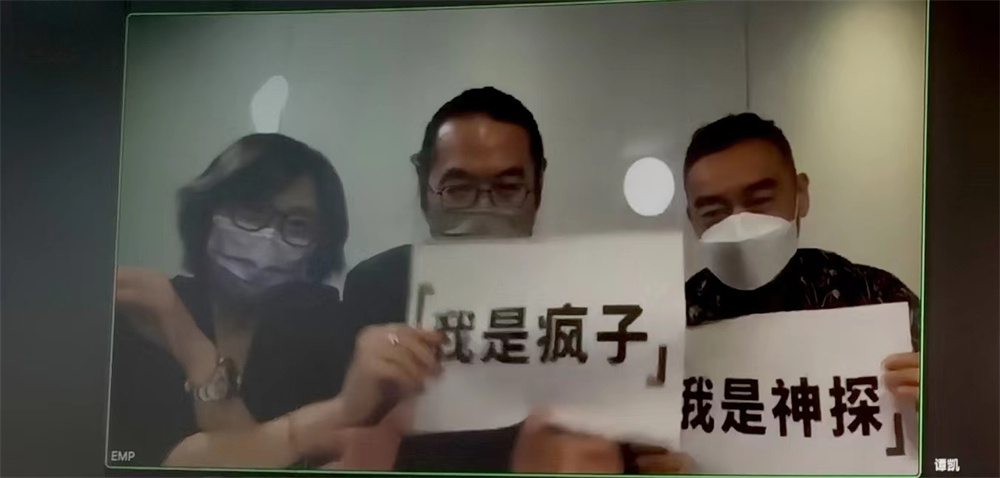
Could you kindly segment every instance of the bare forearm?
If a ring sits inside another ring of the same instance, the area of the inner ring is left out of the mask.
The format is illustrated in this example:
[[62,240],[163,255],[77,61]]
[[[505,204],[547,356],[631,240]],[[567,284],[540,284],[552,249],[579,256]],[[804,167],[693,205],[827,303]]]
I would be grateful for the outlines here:
[[185,311],[177,312],[174,317],[159,319],[163,325],[163,337],[168,350],[183,370],[188,381],[192,383],[204,383],[211,379],[215,371],[218,361],[218,352],[215,345],[198,327],[189,313]]
[[338,455],[347,445],[350,434],[345,431],[355,425],[344,415],[342,403],[339,397],[329,400],[308,405],[297,410],[288,416],[292,425],[290,438],[293,442],[293,447],[305,456],[316,457],[332,457]]
[[[239,397],[234,397],[229,399],[212,402],[205,402],[194,400],[194,409],[197,424],[200,430],[209,431],[227,429],[244,428],[255,424],[256,420]],[[187,380],[193,384],[202,384],[207,383],[215,372],[218,362],[217,353],[213,344],[202,335],[203,342],[197,338],[192,338],[193,342],[175,348],[175,356],[184,370]]]
[[249,411],[242,400],[237,398],[216,402],[203,402],[195,401],[195,415],[197,424],[200,430],[208,431],[249,428],[258,422]]
[[331,460],[339,457],[351,440],[338,398],[308,405],[280,418],[247,428],[232,430],[205,431],[187,438],[173,450],[165,462],[166,466],[190,467],[209,466],[279,468],[291,465],[307,457],[323,457]]
[[[168,321],[174,326],[165,328],[165,339],[171,353],[184,371],[186,379],[193,384],[203,384],[212,379],[218,365],[218,352],[215,344],[202,333],[189,314],[185,313],[181,316],[175,317]],[[257,422],[239,397],[216,402],[208,402],[194,401],[195,415],[199,429],[203,431],[243,428],[253,425]]]
[[279,468],[286,467],[298,461],[300,457],[289,440],[290,430],[290,422],[286,416],[251,428],[197,433],[187,438],[174,448],[165,461],[163,466],[188,467],[240,467]]

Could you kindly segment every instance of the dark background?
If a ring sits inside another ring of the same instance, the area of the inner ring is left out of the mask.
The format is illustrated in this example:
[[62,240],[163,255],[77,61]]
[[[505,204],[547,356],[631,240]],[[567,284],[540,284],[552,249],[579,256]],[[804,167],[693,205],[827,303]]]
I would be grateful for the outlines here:
[[[0,472],[5,476],[100,476],[107,473],[103,467],[111,301],[114,258],[125,17],[129,12],[340,8],[412,5],[416,2],[197,2],[0,2],[2,78],[0,82],[0,179],[2,266],[0,270],[0,390]],[[1000,66],[1000,1],[933,1],[930,14],[927,166],[924,463],[924,476],[1000,476],[1000,354],[1000,253]],[[956,474],[934,473],[933,458],[959,458],[962,471]],[[437,1],[420,4],[449,5],[457,2]]]

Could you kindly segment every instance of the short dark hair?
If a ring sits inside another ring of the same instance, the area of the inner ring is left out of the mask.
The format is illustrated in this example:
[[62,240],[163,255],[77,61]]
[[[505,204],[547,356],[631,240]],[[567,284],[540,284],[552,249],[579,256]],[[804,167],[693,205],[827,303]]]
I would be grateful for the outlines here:
[[280,134],[252,134],[239,139],[217,156],[200,176],[178,192],[179,203],[178,226],[184,250],[184,266],[196,276],[205,273],[208,261],[206,249],[213,222],[213,216],[222,207],[232,204],[245,204],[268,200],[293,181],[305,175],[315,181],[319,218],[319,238],[308,264],[307,275],[309,280],[320,281],[344,267],[344,247],[348,233],[348,221],[344,189],[337,172],[325,156],[301,142]]
[[528,133],[530,152],[533,160],[535,176],[536,201],[541,200],[538,192],[542,184],[542,176],[547,166],[541,134],[533,114],[516,98],[493,87],[483,87],[467,90],[443,105],[433,116],[426,126],[420,151],[411,158],[417,170],[419,182],[421,206],[426,210],[426,195],[430,171],[433,167],[435,146],[439,129],[448,120],[464,116],[480,114],[485,115],[495,120],[520,126]]
[[685,181],[689,171],[696,162],[706,156],[722,151],[742,142],[755,139],[765,141],[775,146],[795,170],[794,161],[790,145],[782,130],[776,126],[774,121],[765,120],[753,113],[748,112],[736,115],[729,115],[700,128],[694,133],[686,152],[684,164],[684,171]]

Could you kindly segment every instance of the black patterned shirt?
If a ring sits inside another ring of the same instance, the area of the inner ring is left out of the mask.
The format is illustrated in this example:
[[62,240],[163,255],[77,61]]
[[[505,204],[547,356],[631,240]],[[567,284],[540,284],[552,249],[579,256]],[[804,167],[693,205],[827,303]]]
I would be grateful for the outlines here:
[[920,306],[917,296],[891,273],[872,267],[856,264],[837,254],[817,249],[799,249],[787,265],[772,282],[751,292],[729,288],[705,268],[686,282],[687,325],[691,326],[753,314],[805,310],[827,309],[907,301],[910,307],[911,343],[915,351],[919,349]]

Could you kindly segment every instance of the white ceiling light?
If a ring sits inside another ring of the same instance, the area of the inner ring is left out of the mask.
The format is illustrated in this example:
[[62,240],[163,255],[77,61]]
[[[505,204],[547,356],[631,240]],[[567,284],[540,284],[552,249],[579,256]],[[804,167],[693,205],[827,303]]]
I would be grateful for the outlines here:
[[629,168],[624,179],[624,193],[627,203],[634,212],[642,216],[649,217],[660,215],[668,208],[673,199],[675,191],[674,176],[668,165],[659,159],[651,157],[645,157],[634,162]]

